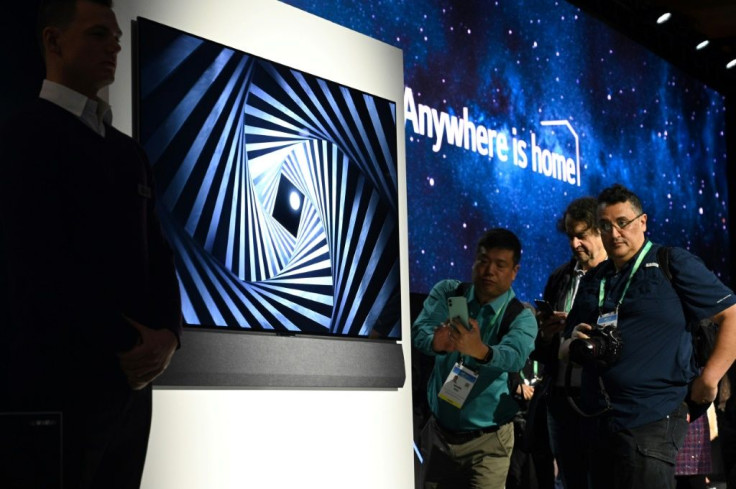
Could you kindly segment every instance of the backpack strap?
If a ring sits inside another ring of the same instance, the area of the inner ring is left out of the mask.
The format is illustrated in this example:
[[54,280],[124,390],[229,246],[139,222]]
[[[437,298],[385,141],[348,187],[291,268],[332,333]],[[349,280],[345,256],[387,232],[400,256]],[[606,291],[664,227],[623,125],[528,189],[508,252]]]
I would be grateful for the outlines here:
[[518,298],[514,297],[508,303],[500,324],[497,337],[497,341],[500,341],[504,335],[508,333],[510,326],[513,321],[521,312],[525,307],[523,303]]
[[656,254],[658,264],[661,271],[671,284],[677,295],[683,308],[684,313],[688,322],[688,330],[692,331],[693,327],[692,321],[690,321],[682,303],[682,299],[680,297],[680,292],[673,281],[673,279],[670,267],[670,247],[661,246],[657,251]]
[[455,290],[453,294],[455,296],[464,296],[471,283],[467,282],[460,282]]
[[656,252],[659,268],[671,284],[677,295],[683,308],[684,313],[688,322],[688,329],[692,331],[693,329],[693,322],[687,313],[682,302],[679,289],[673,281],[672,273],[670,267],[670,247],[661,246]]
[[[687,323],[687,328],[692,335],[693,345],[693,357],[696,368],[704,367],[712,352],[715,346],[719,326],[708,319],[699,320],[690,318],[684,308],[683,303],[683,310],[686,316]],[[678,289],[672,281],[672,276],[669,264],[670,262],[670,247],[660,247],[657,251],[657,259],[660,269],[671,283],[679,298],[680,294]]]
[[670,262],[670,247],[661,246],[657,251],[657,260],[660,269],[671,283],[672,280],[672,276],[669,264]]

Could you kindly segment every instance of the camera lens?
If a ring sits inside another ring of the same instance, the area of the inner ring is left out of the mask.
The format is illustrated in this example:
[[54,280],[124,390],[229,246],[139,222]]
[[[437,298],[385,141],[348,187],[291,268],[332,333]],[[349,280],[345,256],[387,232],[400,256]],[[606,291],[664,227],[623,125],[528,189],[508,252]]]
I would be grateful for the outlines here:
[[579,338],[572,341],[569,348],[569,356],[571,361],[579,365],[583,366],[591,364],[595,362],[602,367],[608,367],[616,363],[620,355],[623,343],[619,331],[614,327],[595,328],[589,332],[590,338],[586,339]]
[[572,361],[580,365],[588,364],[597,358],[596,345],[589,339],[583,339],[579,338],[571,341],[569,348],[569,356]]

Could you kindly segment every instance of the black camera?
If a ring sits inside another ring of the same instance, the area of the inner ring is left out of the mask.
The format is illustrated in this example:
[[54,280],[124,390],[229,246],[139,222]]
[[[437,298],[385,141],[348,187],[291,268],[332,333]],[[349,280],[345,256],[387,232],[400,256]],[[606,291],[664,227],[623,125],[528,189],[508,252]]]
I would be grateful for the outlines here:
[[579,365],[584,366],[595,364],[601,367],[609,367],[617,362],[622,350],[623,342],[619,330],[614,326],[610,326],[596,327],[588,332],[589,339],[577,338],[570,343],[569,350],[569,357],[571,361]]

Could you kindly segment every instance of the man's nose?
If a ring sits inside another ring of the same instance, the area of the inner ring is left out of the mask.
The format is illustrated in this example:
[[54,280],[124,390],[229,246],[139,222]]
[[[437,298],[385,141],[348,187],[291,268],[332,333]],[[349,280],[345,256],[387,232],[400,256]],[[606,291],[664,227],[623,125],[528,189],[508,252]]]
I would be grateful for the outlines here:
[[112,39],[108,45],[108,50],[112,51],[112,52],[117,54],[121,51],[121,47],[119,39],[115,38],[112,38]]

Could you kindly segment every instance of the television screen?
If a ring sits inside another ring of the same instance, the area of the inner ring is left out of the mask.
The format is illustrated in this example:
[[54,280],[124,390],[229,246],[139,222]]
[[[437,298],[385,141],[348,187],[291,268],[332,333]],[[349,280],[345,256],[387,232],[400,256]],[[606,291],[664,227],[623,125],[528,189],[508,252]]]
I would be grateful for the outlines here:
[[443,278],[470,279],[476,240],[487,227],[508,227],[520,237],[523,247],[521,268],[513,287],[524,301],[540,296],[551,270],[571,258],[566,237],[555,230],[556,221],[572,199],[593,194],[618,181],[639,194],[648,215],[648,234],[654,242],[690,249],[726,282],[730,283],[731,251],[729,239],[725,97],[566,1],[540,0],[493,2],[474,0],[455,2],[428,0],[420,3],[353,0],[284,0],[291,5],[401,48],[404,52],[407,189],[410,291],[423,294]]
[[191,328],[400,339],[400,302],[396,108],[394,102],[138,17],[137,22],[137,135],[153,166],[162,226],[175,252],[185,321]]

